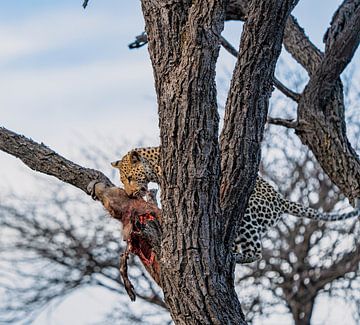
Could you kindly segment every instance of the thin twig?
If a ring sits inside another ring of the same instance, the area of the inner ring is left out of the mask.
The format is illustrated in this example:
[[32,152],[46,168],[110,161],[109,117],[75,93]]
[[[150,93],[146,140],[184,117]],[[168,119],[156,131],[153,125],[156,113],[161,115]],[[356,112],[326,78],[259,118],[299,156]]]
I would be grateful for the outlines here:
[[129,49],[133,49],[142,47],[143,46],[148,43],[147,35],[144,31],[143,33],[137,36],[136,35],[135,41],[131,43],[128,45]]
[[275,87],[279,90],[285,95],[291,99],[298,103],[300,100],[300,94],[295,92],[288,88],[280,81],[274,76],[273,80]]
[[222,35],[220,38],[221,45],[229,52],[229,53],[235,57],[239,56],[238,55],[238,51],[233,47],[231,43],[226,40]]
[[268,117],[267,121],[270,125],[271,124],[283,126],[288,128],[292,128],[294,129],[296,128],[298,124],[296,120],[287,119],[277,118]]
[[[300,99],[300,94],[297,93],[288,88],[283,84],[275,77],[274,78],[274,83],[275,87],[279,90],[286,96],[298,103]],[[226,40],[222,35],[220,38],[221,44],[229,53],[235,57],[239,56],[238,55],[238,51],[233,47],[231,43]]]
[[89,0],[84,0],[83,5],[83,7],[85,10],[88,4]]

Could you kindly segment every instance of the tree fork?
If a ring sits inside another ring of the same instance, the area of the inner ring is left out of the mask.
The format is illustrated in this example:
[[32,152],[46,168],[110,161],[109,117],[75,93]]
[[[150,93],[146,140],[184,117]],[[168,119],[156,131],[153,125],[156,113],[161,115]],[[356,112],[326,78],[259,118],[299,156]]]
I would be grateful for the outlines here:
[[[360,0],[345,0],[335,13],[328,31],[325,35],[326,48],[325,53],[321,52],[309,39],[294,17],[290,15],[287,21],[283,40],[285,48],[299,64],[303,66],[310,76],[310,80],[299,100],[297,120],[293,126],[302,143],[308,146],[313,153],[323,169],[333,182],[349,200],[352,205],[356,205],[356,199],[360,197],[360,161],[358,156],[347,139],[344,114],[345,109],[342,83],[339,76],[350,61],[359,44],[360,27],[359,23],[360,15]],[[226,9],[226,20],[242,20],[246,19],[251,1],[247,0],[229,0]]]
[[[179,2],[169,1],[143,0],[142,6],[145,19],[149,53],[152,61],[159,107],[161,146],[161,163],[163,178],[161,182],[163,213],[162,268],[162,282],[166,300],[174,321],[179,324],[244,324],[244,318],[234,290],[233,279],[234,261],[230,249],[240,215],[245,209],[252,187],[234,189],[242,179],[230,179],[231,171],[227,169],[231,164],[220,165],[220,147],[218,141],[219,118],[217,112],[215,77],[215,66],[219,52],[220,36],[223,27],[225,1],[187,1]],[[251,11],[245,24],[243,40],[250,36],[256,45],[245,44],[254,55],[241,57],[238,64],[248,75],[257,76],[260,69],[267,77],[273,75],[273,69],[279,54],[286,20],[296,1],[272,1],[266,5],[261,1],[252,1]],[[251,151],[251,156],[241,175],[247,180],[254,181],[256,176],[258,151],[266,116],[266,106],[272,87],[271,78],[267,78],[262,91],[250,92],[243,97],[250,104],[245,108],[252,118],[249,124],[256,128],[244,133],[236,133],[232,139],[226,138],[222,143],[222,159],[229,158],[233,152],[226,149],[236,147],[232,166],[243,166],[242,158]],[[244,81],[236,74],[231,92],[234,97],[243,95],[238,88],[244,89]],[[222,181],[222,191],[220,195],[220,167],[225,176]],[[258,79],[245,85],[255,90]],[[246,141],[245,152],[236,142]],[[236,118],[233,127],[244,126]],[[225,133],[230,134],[228,127],[232,124],[228,119]],[[262,102],[258,111],[256,105],[256,101]],[[250,33],[255,26],[258,34]],[[233,233],[229,236],[222,236],[228,231]],[[231,209],[229,201],[236,205]],[[257,60],[258,53],[264,54]],[[255,41],[261,35],[261,41]]]

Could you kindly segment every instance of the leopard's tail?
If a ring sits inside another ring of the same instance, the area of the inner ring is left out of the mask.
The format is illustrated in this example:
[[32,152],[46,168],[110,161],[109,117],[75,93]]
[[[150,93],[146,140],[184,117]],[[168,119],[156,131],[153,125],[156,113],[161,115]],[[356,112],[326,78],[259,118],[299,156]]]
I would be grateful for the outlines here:
[[309,218],[315,220],[330,221],[334,221],[343,220],[354,217],[360,217],[360,210],[356,209],[350,212],[346,213],[324,213],[314,209],[308,207],[304,207],[303,205],[293,202],[284,199],[283,206],[283,212],[299,217]]

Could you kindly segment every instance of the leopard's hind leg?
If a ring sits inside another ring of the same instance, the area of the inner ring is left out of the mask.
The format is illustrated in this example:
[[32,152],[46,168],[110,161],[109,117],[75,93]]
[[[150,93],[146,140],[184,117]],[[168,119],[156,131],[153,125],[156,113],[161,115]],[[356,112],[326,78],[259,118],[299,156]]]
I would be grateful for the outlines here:
[[236,263],[243,264],[251,263],[261,259],[262,257],[261,240],[260,236],[257,232],[251,233],[246,231],[241,233],[236,239],[234,245],[233,251],[234,251]]

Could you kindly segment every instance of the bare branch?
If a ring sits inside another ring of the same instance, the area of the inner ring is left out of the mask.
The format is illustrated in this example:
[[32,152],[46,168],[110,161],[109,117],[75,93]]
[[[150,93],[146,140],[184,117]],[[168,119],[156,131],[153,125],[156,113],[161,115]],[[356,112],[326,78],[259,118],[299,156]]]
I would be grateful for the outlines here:
[[[286,24],[283,42],[286,49],[298,63],[302,65],[308,72],[311,76],[315,72],[318,66],[321,61],[322,55],[321,51],[309,40],[304,31],[299,25],[294,17],[290,15],[286,23]],[[226,9],[226,20],[246,20],[248,9],[250,2],[249,0],[229,0]]]
[[[359,221],[355,220],[351,223],[316,223],[284,216],[278,226],[266,235],[264,239],[263,257],[264,261],[248,268],[246,273],[239,275],[239,279],[245,279],[239,285],[247,292],[251,291],[255,285],[257,286],[251,297],[254,301],[258,300],[256,307],[248,303],[248,308],[252,308],[251,313],[259,314],[259,310],[264,309],[264,315],[272,311],[277,314],[280,306],[287,305],[296,324],[309,323],[312,314],[315,299],[327,292],[331,298],[337,294],[347,301],[355,302],[360,298],[356,296],[358,291],[359,279]],[[319,167],[310,152],[296,153],[302,147],[297,147],[293,132],[279,130],[275,132],[270,128],[267,142],[263,146],[272,150],[281,150],[281,161],[285,162],[279,173],[279,163],[272,158],[264,158],[262,171],[266,178],[270,176],[280,189],[287,196],[296,197],[299,202],[310,205],[314,208],[321,208],[326,211],[334,210],[340,199],[340,193],[330,181]],[[282,132],[280,139],[274,139],[274,134]],[[349,241],[348,247],[344,247],[345,241]],[[262,298],[269,294],[271,299]],[[258,291],[263,293],[258,298]],[[352,123],[359,124],[354,119]],[[313,196],[316,200],[309,200]]]
[[89,0],[84,0],[83,5],[83,7],[85,10],[88,4]]
[[319,68],[316,73],[316,78],[321,84],[321,89],[318,95],[320,99],[320,105],[322,106],[326,104],[336,83],[337,79],[351,60],[360,42],[360,0],[345,0],[335,13],[330,27],[324,37],[326,45],[325,55]]
[[[10,319],[11,315],[15,315],[19,319],[28,321],[31,316],[52,300],[60,298],[83,286],[96,285],[101,286],[121,296],[125,294],[124,285],[120,280],[118,264],[119,254],[123,247],[119,232],[114,232],[115,222],[104,219],[104,213],[88,204],[81,193],[75,195],[71,192],[67,194],[65,183],[48,190],[50,195],[48,199],[40,199],[12,198],[5,205],[6,199],[0,203],[0,225],[1,235],[5,232],[12,235],[0,237],[0,256],[2,263],[0,275],[0,290],[4,290],[4,295],[0,295],[0,323]],[[140,262],[132,257],[129,262],[131,280],[136,284],[138,298],[167,310],[158,289],[143,268]],[[15,280],[11,287],[6,284],[11,282],[13,276]],[[4,274],[9,265],[9,275]]]
[[[298,102],[300,97],[301,96],[297,93],[288,88],[282,83],[274,76],[273,78],[275,87],[276,87],[285,95],[296,102]],[[221,45],[231,54],[235,57],[237,58],[238,56],[238,51],[232,46],[230,42],[229,42],[222,36],[221,35],[220,42],[221,40]]]
[[[342,71],[353,54],[359,41],[359,25],[358,0],[350,0],[344,2],[333,19],[333,25],[326,38],[328,43],[326,57],[309,39],[294,17],[290,16],[286,24],[284,36],[284,45],[286,49],[307,71],[311,78],[299,100],[298,111],[298,124],[296,128],[296,132],[303,144],[307,145],[315,155],[321,166],[333,181],[349,199],[352,204],[356,203],[356,198],[360,197],[360,163],[359,158],[347,139],[344,116],[344,102],[342,84],[340,78],[336,78]],[[231,0],[231,5],[227,9],[227,15],[233,19],[242,19],[247,13],[249,1],[243,0]],[[328,64],[336,67],[332,70],[328,70]],[[339,57],[344,54],[344,60]],[[328,82],[323,82],[330,78]]]
[[288,119],[276,118],[268,117],[267,122],[271,124],[283,126],[288,128],[295,129],[298,124],[296,120]]
[[105,184],[108,186],[114,186],[110,180],[101,172],[91,169],[82,167],[72,162],[61,156],[43,144],[39,144],[32,140],[21,135],[19,135],[5,128],[0,127],[0,150],[12,155],[22,160],[27,166],[36,171],[49,175],[54,176],[60,180],[75,186],[88,194],[89,194],[87,187],[91,181],[96,180]]
[[298,23],[296,19],[292,16],[290,16],[286,24],[285,32],[284,37],[284,45],[286,50],[291,54],[294,59],[306,69],[310,76],[314,74],[318,67],[322,59],[323,54],[321,52],[309,39],[304,30]]
[[[43,144],[39,144],[23,136],[17,134],[4,128],[0,128],[0,149],[19,158],[28,166],[34,170],[50,175],[54,176],[63,181],[71,184],[81,189],[87,193],[91,192],[96,198],[100,199],[105,208],[107,209],[112,217],[123,223],[123,233],[125,240],[135,241],[131,247],[131,252],[139,256],[145,267],[158,284],[160,280],[160,271],[156,256],[149,263],[146,254],[154,254],[152,246],[148,242],[155,231],[148,232],[145,240],[142,236],[142,233],[147,230],[147,223],[143,224],[143,228],[134,230],[133,224],[151,212],[155,216],[154,219],[160,219],[160,210],[155,206],[141,199],[130,199],[123,190],[113,186],[110,180],[100,172],[92,169],[84,168],[66,159],[47,147]],[[159,227],[159,224],[149,223],[152,226]],[[151,243],[157,243],[156,239],[151,239]],[[156,248],[155,251],[159,252],[160,248]],[[160,236],[158,231],[156,235]]]
[[136,49],[141,47],[147,44],[148,43],[147,36],[145,32],[143,32],[143,33],[137,36],[136,35],[135,41],[131,43],[128,45],[129,49]]
[[293,91],[287,87],[280,81],[274,76],[274,79],[273,77],[275,87],[279,90],[286,96],[294,101],[298,103],[300,99],[300,94],[297,93]]
[[[234,72],[225,109],[224,126],[220,137],[222,159],[221,164],[222,177],[221,182],[221,203],[227,223],[225,227],[225,242],[230,248],[241,213],[245,211],[248,199],[253,189],[258,170],[260,158],[260,146],[263,136],[263,131],[267,116],[268,103],[273,87],[273,78],[276,62],[280,54],[284,29],[287,18],[297,1],[283,1],[280,5],[277,1],[273,3],[258,1],[253,1],[243,31],[238,59]],[[277,17],[276,21],[271,19],[264,20],[260,17]]]
[[320,276],[315,279],[314,284],[319,290],[323,288],[327,284],[344,277],[347,273],[357,271],[359,270],[360,256],[360,245],[357,245],[353,251],[342,255],[340,259],[331,265],[329,268],[322,270]]
[[[192,315],[192,321],[196,323],[244,323],[244,317],[231,280],[233,276],[233,260],[230,248],[221,239],[222,220],[219,201],[220,169],[220,155],[218,141],[219,118],[216,98],[215,69],[219,51],[219,40],[224,22],[224,1],[215,0],[185,1],[170,1],[142,0],[142,6],[145,19],[149,53],[152,60],[158,103],[161,145],[160,168],[164,172],[160,181],[162,196],[163,217],[162,228],[164,234],[161,245],[161,275],[165,298],[175,323],[187,323],[186,315]],[[189,295],[196,303],[189,304]],[[201,255],[201,264],[197,261]]]
[[239,52],[234,48],[230,42],[226,40],[222,35],[220,38],[221,45],[232,55],[236,58],[238,57]]

